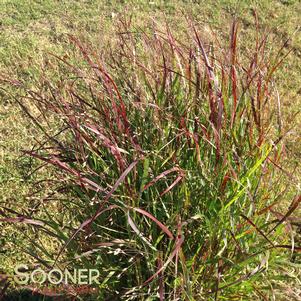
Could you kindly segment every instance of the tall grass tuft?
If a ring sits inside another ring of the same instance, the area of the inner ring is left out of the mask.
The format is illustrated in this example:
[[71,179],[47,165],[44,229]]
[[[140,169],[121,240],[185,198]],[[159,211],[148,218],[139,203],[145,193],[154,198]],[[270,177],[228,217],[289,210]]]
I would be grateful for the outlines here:
[[[49,253],[37,244],[32,252],[38,261],[48,267],[92,267],[100,270],[101,276],[96,299],[101,300],[249,300],[250,296],[265,296],[270,288],[269,273],[274,261],[288,249],[298,252],[301,248],[291,245],[283,224],[299,203],[300,197],[294,199],[289,212],[278,220],[271,212],[274,204],[282,197],[280,185],[275,185],[273,174],[281,159],[281,142],[284,132],[277,132],[277,103],[271,83],[273,74],[284,58],[283,49],[273,56],[269,51],[268,36],[258,36],[253,49],[242,50],[238,46],[238,24],[233,21],[228,46],[222,46],[215,34],[209,39],[188,19],[186,30],[178,38],[167,25],[163,29],[156,26],[146,31],[132,27],[128,20],[121,20],[111,43],[99,50],[71,35],[70,40],[76,50],[73,58],[57,57],[46,67],[59,75],[56,79],[42,75],[39,83],[26,93],[26,101],[18,100],[37,127],[43,130],[46,140],[26,153],[56,168],[57,181],[51,186],[54,193],[63,188],[68,197],[60,203],[41,202],[38,211],[41,215],[6,217],[2,220],[13,222],[25,222],[57,242],[58,248],[56,253]],[[51,130],[54,123],[61,128],[54,135]],[[35,108],[33,113],[27,105],[28,101]]]

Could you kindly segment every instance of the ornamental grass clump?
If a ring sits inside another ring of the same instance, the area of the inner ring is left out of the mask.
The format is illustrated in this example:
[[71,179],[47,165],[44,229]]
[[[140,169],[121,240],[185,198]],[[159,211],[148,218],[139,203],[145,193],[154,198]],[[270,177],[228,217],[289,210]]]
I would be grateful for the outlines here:
[[[282,157],[282,134],[277,127],[279,101],[275,96],[272,76],[284,58],[283,47],[274,57],[268,50],[268,36],[257,37],[252,50],[238,48],[238,25],[233,21],[228,46],[218,42],[217,33],[208,38],[189,20],[186,30],[177,37],[168,26],[164,29],[155,26],[147,31],[131,27],[130,23],[124,20],[110,39],[110,44],[96,50],[88,43],[71,36],[70,40],[75,49],[72,57],[52,57],[44,70],[53,68],[58,76],[53,78],[41,73],[40,82],[26,92],[25,100],[19,100],[22,107],[44,133],[46,140],[26,153],[54,167],[57,180],[52,187],[54,193],[63,187],[66,200],[44,202],[31,216],[25,216],[30,227],[56,241],[58,247],[57,252],[47,252],[41,247],[35,247],[35,258],[51,267],[77,267],[95,268],[100,271],[100,284],[95,299],[106,300],[246,300],[251,296],[263,296],[269,288],[269,274],[275,260],[285,254],[284,249],[301,250],[291,246],[282,220],[274,217],[270,210],[276,199],[281,198],[281,186],[272,176]],[[57,133],[49,134],[54,122],[59,129]],[[295,198],[291,206],[297,206],[300,199]]]

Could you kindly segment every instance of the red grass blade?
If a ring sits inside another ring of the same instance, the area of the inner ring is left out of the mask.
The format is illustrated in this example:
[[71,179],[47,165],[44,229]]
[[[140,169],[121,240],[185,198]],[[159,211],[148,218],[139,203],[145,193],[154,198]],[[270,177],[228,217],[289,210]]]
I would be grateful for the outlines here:
[[170,239],[174,239],[173,235],[167,227],[161,223],[161,222],[148,212],[142,209],[138,208],[132,208],[133,210],[142,214],[146,216],[155,222],[161,229],[165,234],[167,234]]
[[292,202],[288,211],[287,212],[280,220],[269,232],[270,233],[272,232],[280,225],[295,211],[299,205],[301,201],[301,195],[297,196],[296,196]]
[[142,188],[142,191],[144,191],[161,179],[165,177],[169,174],[176,171],[181,173],[184,171],[180,168],[178,167],[174,167],[170,169],[163,172],[159,175],[157,176]]
[[18,217],[14,218],[2,218],[1,217],[0,222],[19,223],[22,223],[34,225],[41,226],[45,226],[45,223],[41,221],[37,220],[30,219],[23,217]]
[[182,174],[180,175],[179,175],[173,183],[165,190],[159,195],[162,196],[167,193],[171,190],[183,179],[184,175]]

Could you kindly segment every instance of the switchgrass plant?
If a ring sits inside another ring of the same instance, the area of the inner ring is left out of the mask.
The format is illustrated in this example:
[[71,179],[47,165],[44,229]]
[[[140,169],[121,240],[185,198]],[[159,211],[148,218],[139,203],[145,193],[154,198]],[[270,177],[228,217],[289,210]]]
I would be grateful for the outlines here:
[[[21,98],[16,99],[33,122],[45,136],[45,140],[27,154],[55,167],[57,179],[51,181],[52,193],[35,204],[35,210],[24,213],[3,210],[2,222],[27,223],[34,233],[55,241],[58,249],[49,251],[32,236],[28,253],[46,268],[56,267],[65,268],[81,267],[98,269],[101,275],[97,293],[94,297],[98,300],[250,300],[251,296],[268,300],[273,297],[273,285],[271,281],[276,261],[288,258],[287,251],[300,252],[301,248],[290,242],[293,231],[288,219],[300,203],[300,197],[295,196],[288,211],[280,216],[273,213],[273,208],[283,197],[285,190],[281,185],[281,178],[273,176],[279,166],[283,152],[282,139],[286,132],[279,125],[279,103],[272,84],[272,76],[285,57],[284,48],[273,54],[269,50],[269,35],[257,35],[252,48],[241,54],[238,45],[238,24],[234,21],[231,27],[228,47],[220,45],[217,34],[211,34],[209,38],[190,20],[180,38],[167,26],[154,25],[147,31],[131,26],[130,20],[122,19],[109,43],[99,50],[71,35],[70,41],[78,52],[72,57],[53,56],[41,72],[40,80]],[[67,199],[58,201],[50,196],[63,191]],[[47,76],[49,69],[57,74],[56,78]],[[53,124],[60,130],[52,135]],[[284,274],[276,273],[277,279],[284,279]],[[22,83],[13,83],[22,90]]]

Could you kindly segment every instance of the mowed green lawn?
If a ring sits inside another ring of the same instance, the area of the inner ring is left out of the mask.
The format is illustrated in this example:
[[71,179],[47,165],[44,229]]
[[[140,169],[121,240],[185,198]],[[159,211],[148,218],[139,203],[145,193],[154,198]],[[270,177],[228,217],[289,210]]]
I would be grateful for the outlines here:
[[[21,154],[23,149],[30,149],[39,139],[39,133],[25,117],[14,99],[14,90],[5,85],[5,81],[23,80],[30,88],[40,72],[39,68],[51,53],[62,55],[71,50],[67,34],[72,34],[90,41],[100,47],[103,41],[108,41],[118,15],[132,16],[132,21],[136,26],[147,27],[148,22],[164,22],[165,18],[181,33],[181,27],[185,25],[187,15],[198,22],[210,33],[210,29],[220,33],[223,44],[228,38],[231,21],[235,16],[240,22],[240,34],[239,43],[242,48],[250,47],[255,41],[256,33],[253,11],[257,12],[261,31],[270,31],[270,41],[274,50],[280,49],[283,43],[287,41],[282,53],[292,50],[275,76],[275,85],[282,103],[283,133],[287,142],[287,158],[283,168],[288,173],[293,173],[292,178],[287,177],[282,185],[291,185],[291,189],[283,206],[285,208],[298,187],[300,178],[300,168],[297,163],[301,156],[300,145],[300,116],[298,115],[301,105],[301,32],[300,24],[301,2],[297,0],[288,0],[236,1],[232,0],[210,1],[106,1],[59,1],[49,0],[41,1],[19,0],[10,1],[0,0],[0,196],[0,206],[22,207],[28,201],[26,195],[31,192],[38,175],[28,176],[37,164]],[[19,231],[14,234],[15,229],[3,227],[0,231],[0,272],[24,256],[20,249],[12,248],[17,238],[21,249],[24,240]],[[43,178],[48,176],[48,171],[41,170],[39,175]]]

